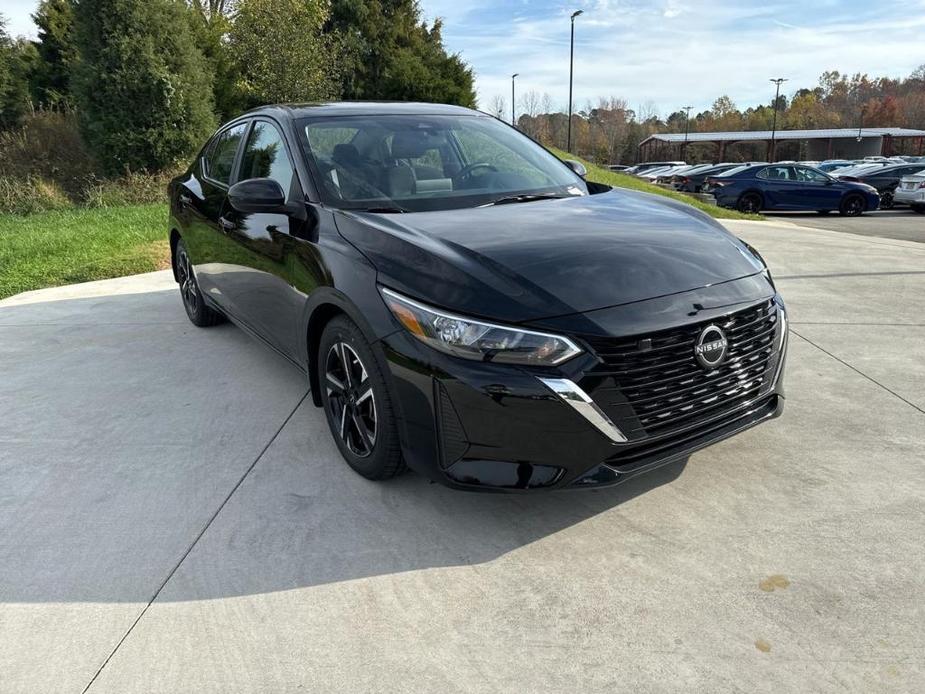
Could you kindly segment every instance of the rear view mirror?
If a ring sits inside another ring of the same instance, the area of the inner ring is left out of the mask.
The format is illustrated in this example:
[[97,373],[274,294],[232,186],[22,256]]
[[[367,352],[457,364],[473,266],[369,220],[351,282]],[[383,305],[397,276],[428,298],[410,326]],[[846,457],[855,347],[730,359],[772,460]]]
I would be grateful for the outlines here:
[[286,207],[285,200],[285,194],[277,181],[267,178],[255,178],[238,182],[229,189],[228,196],[230,205],[237,211],[245,213],[261,213],[284,212]]
[[567,159],[563,162],[576,173],[579,177],[585,178],[587,174],[586,168],[581,162],[574,160]]

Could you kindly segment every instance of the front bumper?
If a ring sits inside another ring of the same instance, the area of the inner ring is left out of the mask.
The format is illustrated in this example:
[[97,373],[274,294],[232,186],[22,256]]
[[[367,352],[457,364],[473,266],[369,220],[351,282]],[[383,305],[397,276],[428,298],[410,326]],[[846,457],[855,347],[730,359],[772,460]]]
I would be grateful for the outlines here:
[[541,369],[469,361],[445,355],[427,347],[402,330],[381,340],[391,376],[404,457],[409,466],[435,481],[460,489],[507,491],[597,487],[615,484],[641,473],[686,457],[691,453],[782,413],[784,401],[782,378],[786,349],[785,326],[773,376],[761,391],[730,410],[670,433],[649,437],[615,437],[598,415],[606,415],[591,396],[573,398],[561,392],[568,382],[592,391],[599,358],[588,352],[557,368]]

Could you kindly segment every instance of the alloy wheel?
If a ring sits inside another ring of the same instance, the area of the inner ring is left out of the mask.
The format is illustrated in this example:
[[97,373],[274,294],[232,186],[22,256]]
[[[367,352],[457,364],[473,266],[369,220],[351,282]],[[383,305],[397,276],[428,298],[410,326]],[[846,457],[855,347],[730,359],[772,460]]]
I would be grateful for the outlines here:
[[189,257],[185,249],[180,248],[177,259],[177,273],[182,299],[189,313],[194,315],[198,309],[199,305],[199,297],[198,288]]
[[761,205],[760,199],[755,194],[747,194],[739,201],[739,211],[750,214],[756,214],[760,211]]
[[363,459],[371,454],[376,442],[378,424],[376,400],[366,367],[355,350],[347,343],[341,341],[335,343],[328,352],[325,363],[325,386],[329,405],[339,437],[351,453]]
[[893,194],[890,192],[886,192],[881,195],[880,208],[883,209],[891,209],[893,206]]
[[864,208],[864,203],[861,197],[856,195],[851,195],[844,203],[844,212],[846,216],[860,216]]

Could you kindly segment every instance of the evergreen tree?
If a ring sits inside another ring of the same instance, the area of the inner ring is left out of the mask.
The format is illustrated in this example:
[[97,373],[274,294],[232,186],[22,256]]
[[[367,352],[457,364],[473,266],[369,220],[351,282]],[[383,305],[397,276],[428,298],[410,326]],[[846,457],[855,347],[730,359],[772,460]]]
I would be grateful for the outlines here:
[[418,0],[333,0],[329,28],[341,32],[347,45],[349,58],[344,81],[344,97],[350,99],[416,100],[474,106],[476,102],[471,69],[456,55],[448,54],[443,44],[439,18],[430,28],[423,20]]
[[337,32],[323,32],[331,4],[326,0],[238,0],[230,35],[229,48],[237,69],[237,90],[242,108],[268,103],[327,100],[339,98],[343,60],[342,43]]
[[4,18],[0,14],[0,128],[10,128],[19,125],[25,116],[31,109],[28,86],[28,76],[36,61],[35,49],[29,42],[23,39],[12,40],[6,31]]
[[85,140],[105,171],[116,174],[127,168],[153,170],[162,169],[188,156],[212,131],[214,124],[211,78],[202,55],[193,42],[187,8],[178,0],[77,0],[74,9],[76,42],[80,57],[74,76],[73,91]]
[[76,51],[73,32],[73,0],[42,0],[32,18],[38,29],[38,39],[35,43],[38,53],[38,60],[30,78],[31,93],[36,103],[43,106],[65,106],[71,104],[70,73],[76,61]]

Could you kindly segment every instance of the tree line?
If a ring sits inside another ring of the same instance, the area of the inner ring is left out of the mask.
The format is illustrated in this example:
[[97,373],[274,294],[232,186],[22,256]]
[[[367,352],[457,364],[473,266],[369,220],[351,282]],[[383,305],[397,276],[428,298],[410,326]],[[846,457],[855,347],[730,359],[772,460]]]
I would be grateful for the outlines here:
[[[866,74],[847,75],[836,71],[823,71],[816,86],[798,89],[789,96],[780,94],[777,104],[777,128],[781,130],[840,128],[904,127],[925,129],[925,67],[924,63],[905,78],[870,77]],[[603,97],[594,102],[587,102],[572,114],[572,152],[601,163],[635,163],[638,144],[651,134],[695,132],[771,130],[774,114],[774,100],[741,110],[727,94],[714,100],[710,109],[689,115],[680,109],[662,118],[651,103],[631,108],[627,100],[619,97]],[[550,95],[529,91],[519,97],[517,124],[520,129],[545,144],[565,149],[569,119],[565,107],[556,108]],[[762,159],[767,155],[763,143],[740,143],[727,151],[727,158],[744,161]],[[690,144],[687,153],[688,161],[709,161],[716,155],[715,146]],[[510,120],[511,111],[505,96],[495,96],[489,104],[489,111],[501,119]],[[778,157],[802,160],[800,141],[786,141],[778,145]],[[903,153],[901,147],[915,147],[914,143],[897,141],[898,153]]]
[[265,103],[348,99],[421,100],[475,106],[472,69],[443,46],[441,20],[427,24],[416,0],[43,0],[32,17],[38,29],[36,41],[10,38],[0,16],[0,129],[15,129],[36,110],[76,110],[83,139],[105,173],[145,170],[162,170],[189,156],[220,123],[250,108]]

